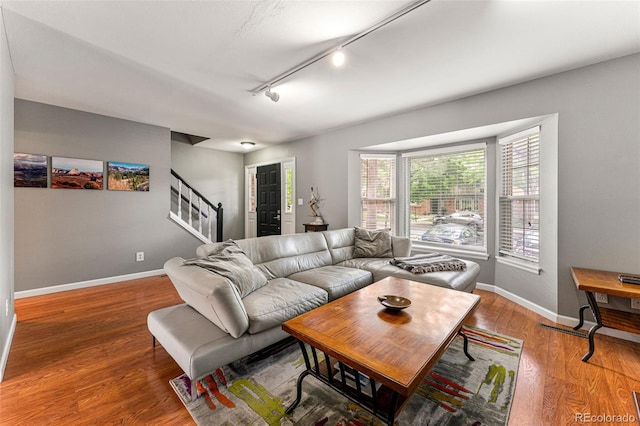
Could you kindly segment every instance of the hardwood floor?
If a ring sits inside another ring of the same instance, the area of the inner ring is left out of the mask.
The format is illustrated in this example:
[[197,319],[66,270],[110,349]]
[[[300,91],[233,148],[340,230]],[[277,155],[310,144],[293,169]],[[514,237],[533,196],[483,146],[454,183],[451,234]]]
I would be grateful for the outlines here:
[[[18,322],[3,381],[0,385],[0,425],[39,425],[43,424],[86,425],[129,424],[179,425],[194,424],[190,416],[167,382],[182,372],[160,345],[153,349],[145,318],[149,311],[181,302],[167,277],[153,277],[133,281],[16,300]],[[525,341],[509,425],[568,425],[585,423],[586,416],[636,416],[632,395],[633,390],[640,391],[640,345],[601,335],[596,336],[596,351],[588,364],[580,361],[587,349],[587,340],[539,326],[539,322],[551,323],[538,315],[494,293],[476,291],[483,299],[469,324],[521,338]],[[625,424],[614,420],[602,422],[596,424]]]

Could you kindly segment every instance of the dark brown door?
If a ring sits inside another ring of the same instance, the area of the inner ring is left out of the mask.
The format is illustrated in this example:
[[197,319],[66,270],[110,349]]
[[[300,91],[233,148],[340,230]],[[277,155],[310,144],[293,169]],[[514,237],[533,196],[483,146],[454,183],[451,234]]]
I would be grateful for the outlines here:
[[280,163],[257,167],[257,193],[258,197],[257,214],[257,237],[269,235],[281,235],[281,186]]

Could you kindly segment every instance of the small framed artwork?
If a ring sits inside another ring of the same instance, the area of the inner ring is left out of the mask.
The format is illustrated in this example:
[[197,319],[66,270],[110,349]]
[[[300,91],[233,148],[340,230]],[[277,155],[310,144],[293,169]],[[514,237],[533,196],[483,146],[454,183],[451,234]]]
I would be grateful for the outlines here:
[[127,191],[149,191],[150,177],[150,169],[148,165],[131,163],[115,162],[108,162],[107,166],[108,175],[107,190]]
[[102,190],[103,186],[104,165],[102,161],[60,157],[52,157],[51,172],[51,188],[79,189]]
[[48,175],[47,156],[43,155],[23,153],[14,153],[14,187],[47,188],[48,184],[47,179]]

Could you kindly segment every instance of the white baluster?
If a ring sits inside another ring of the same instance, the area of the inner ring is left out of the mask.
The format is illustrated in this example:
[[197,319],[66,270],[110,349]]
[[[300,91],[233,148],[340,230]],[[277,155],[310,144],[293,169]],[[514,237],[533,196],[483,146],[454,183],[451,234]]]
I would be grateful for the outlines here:
[[192,222],[192,215],[193,217],[192,210],[193,206],[192,199],[193,192],[191,188],[189,186],[189,206],[188,206],[189,226],[193,227]]
[[202,201],[201,197],[198,197],[198,230],[201,235],[202,233],[202,209],[201,207]]
[[182,206],[181,208],[182,200],[182,182],[179,178],[178,181],[178,215],[179,219],[182,219]]
[[207,204],[208,230],[208,238],[210,241],[212,240],[211,229],[212,212],[211,205],[209,204]]

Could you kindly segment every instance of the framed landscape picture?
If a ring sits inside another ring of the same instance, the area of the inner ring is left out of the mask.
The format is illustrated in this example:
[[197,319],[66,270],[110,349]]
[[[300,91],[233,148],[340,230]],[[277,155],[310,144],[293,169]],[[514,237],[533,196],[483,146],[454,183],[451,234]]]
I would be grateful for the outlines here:
[[107,190],[130,191],[149,191],[150,169],[148,165],[131,163],[115,162],[108,162],[107,165],[108,175]]
[[14,187],[23,187],[46,188],[48,187],[47,178],[48,174],[47,161],[47,156],[43,155],[23,153],[14,153]]
[[102,161],[60,157],[52,157],[51,176],[51,188],[82,189],[103,190],[103,183],[104,167]]

